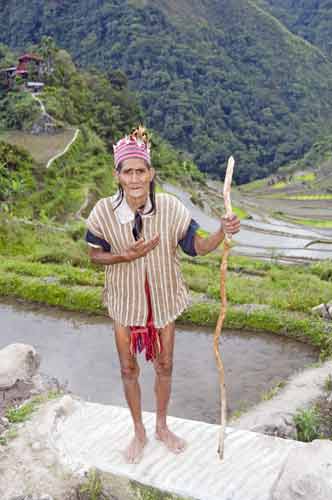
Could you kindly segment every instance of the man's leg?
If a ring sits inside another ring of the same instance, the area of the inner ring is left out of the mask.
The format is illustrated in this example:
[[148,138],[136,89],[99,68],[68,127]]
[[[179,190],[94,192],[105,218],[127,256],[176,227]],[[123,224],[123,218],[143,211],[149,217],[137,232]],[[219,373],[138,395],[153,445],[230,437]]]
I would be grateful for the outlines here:
[[125,453],[126,460],[130,463],[138,463],[142,456],[144,447],[147,442],[145,430],[142,419],[141,400],[141,393],[138,381],[139,373],[139,367],[135,357],[130,352],[130,333],[129,328],[125,327],[115,321],[114,323],[116,344],[120,360],[121,372],[125,395],[131,414],[133,420],[134,430],[134,437],[130,443]]
[[162,352],[158,356],[154,363],[156,375],[155,382],[155,388],[157,412],[156,417],[156,438],[164,442],[168,449],[175,453],[181,453],[185,448],[186,442],[170,431],[167,425],[167,410],[171,392],[172,374],[173,359],[175,332],[175,326],[173,321],[161,330]]

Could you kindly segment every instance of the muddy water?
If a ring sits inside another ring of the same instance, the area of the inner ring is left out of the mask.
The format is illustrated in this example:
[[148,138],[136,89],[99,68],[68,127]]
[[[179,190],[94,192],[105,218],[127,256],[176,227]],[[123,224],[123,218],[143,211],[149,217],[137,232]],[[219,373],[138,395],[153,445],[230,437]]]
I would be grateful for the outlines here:
[[[311,259],[316,260],[332,258],[332,245],[322,244],[316,244],[306,249],[305,245],[311,241],[317,239],[322,239],[331,237],[330,233],[297,227],[291,224],[279,224],[273,220],[266,222],[251,220],[246,220],[242,222],[241,231],[233,238],[237,245],[233,248],[232,252],[239,255],[244,255],[260,257],[269,257],[282,256],[286,259]],[[214,217],[209,216],[201,209],[192,203],[189,194],[172,185],[166,184],[163,186],[167,191],[176,195],[190,211],[194,219],[200,224],[202,228],[210,232],[216,231],[219,227],[219,221]]]
[[[89,317],[35,306],[12,303],[1,303],[0,308],[0,349],[10,343],[19,342],[32,344],[42,356],[40,371],[49,375],[57,377],[61,383],[68,382],[68,389],[89,401],[125,406],[117,356],[111,322],[106,318]],[[262,394],[281,380],[308,364],[317,360],[318,353],[309,346],[274,335],[226,331],[223,336],[221,347],[226,373],[226,380],[228,395],[228,410],[232,412],[246,405],[251,405],[259,401]],[[169,410],[171,415],[217,423],[219,412],[219,385],[213,350],[213,342],[211,330],[198,328],[193,329],[177,326],[172,397]],[[153,367],[140,356],[143,409],[154,411],[153,384]]]

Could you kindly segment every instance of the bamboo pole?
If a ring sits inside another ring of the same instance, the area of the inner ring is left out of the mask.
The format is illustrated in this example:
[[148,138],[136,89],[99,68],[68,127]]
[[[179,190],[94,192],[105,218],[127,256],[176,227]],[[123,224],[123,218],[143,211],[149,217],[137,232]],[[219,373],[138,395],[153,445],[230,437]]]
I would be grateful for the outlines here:
[[[221,460],[224,458],[224,444],[226,424],[227,403],[225,381],[224,368],[219,349],[219,341],[223,325],[227,310],[227,302],[226,287],[227,269],[228,257],[231,244],[231,235],[225,234],[222,260],[220,270],[220,285],[221,307],[214,334],[214,349],[219,375],[221,402],[221,421],[219,438],[218,453]],[[226,217],[228,218],[232,216],[232,210],[230,194],[234,165],[234,158],[231,156],[228,161],[224,184],[224,191],[223,189]]]

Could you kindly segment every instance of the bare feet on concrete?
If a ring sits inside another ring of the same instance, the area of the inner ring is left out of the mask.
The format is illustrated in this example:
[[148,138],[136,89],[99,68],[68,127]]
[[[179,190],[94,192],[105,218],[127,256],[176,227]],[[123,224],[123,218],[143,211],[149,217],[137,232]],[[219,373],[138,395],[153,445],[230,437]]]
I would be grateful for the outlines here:
[[155,436],[157,440],[162,441],[169,450],[174,453],[178,454],[182,452],[186,449],[187,445],[186,441],[175,434],[167,427],[161,428],[157,428]]
[[146,437],[145,429],[141,429],[143,430],[136,431],[134,436],[126,450],[123,453],[125,459],[127,463],[132,464],[136,464],[140,462],[142,458],[145,447],[148,441]]

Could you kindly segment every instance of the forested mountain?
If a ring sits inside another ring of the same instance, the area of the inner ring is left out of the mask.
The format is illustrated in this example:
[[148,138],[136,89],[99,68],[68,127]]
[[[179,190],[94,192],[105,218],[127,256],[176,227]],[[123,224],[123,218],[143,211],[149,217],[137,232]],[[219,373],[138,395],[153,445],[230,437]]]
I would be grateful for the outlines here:
[[302,156],[310,147],[319,135],[330,133],[332,125],[332,65],[320,50],[291,33],[259,4],[248,0],[181,0],[148,0],[124,1],[116,0],[10,1],[0,0],[1,41],[22,50],[39,41],[44,34],[53,36],[58,44],[69,49],[75,60],[86,67],[98,67],[114,74],[114,70],[121,69],[127,74],[130,90],[137,91],[147,124],[156,129],[178,149],[189,151],[202,170],[222,176],[227,156],[231,153],[237,157],[236,181],[243,182],[266,175],[292,159]]
[[290,30],[319,47],[332,59],[332,2],[328,0],[307,0],[303,1],[295,0],[258,0],[261,5],[284,23]]

